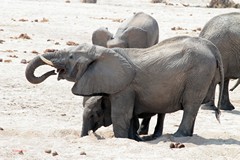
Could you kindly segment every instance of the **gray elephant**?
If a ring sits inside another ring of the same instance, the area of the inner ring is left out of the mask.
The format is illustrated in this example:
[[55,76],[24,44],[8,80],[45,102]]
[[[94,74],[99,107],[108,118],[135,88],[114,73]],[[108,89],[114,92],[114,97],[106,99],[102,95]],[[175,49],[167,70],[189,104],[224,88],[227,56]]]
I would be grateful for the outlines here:
[[[92,37],[92,43],[101,46],[111,48],[117,47],[124,48],[145,48],[150,47],[158,43],[159,35],[159,30],[157,21],[154,18],[147,14],[142,12],[138,12],[131,17],[122,24],[118,29],[115,36],[109,32],[107,28],[102,27],[93,32]],[[88,123],[83,123],[83,135],[87,135],[89,130],[96,130],[95,125],[96,123],[100,128],[100,123],[103,124],[105,123],[97,121],[98,117],[97,116],[95,120],[92,118],[91,123],[86,121],[89,117],[96,117],[92,116],[97,114],[89,111],[89,106],[93,110],[99,110],[94,107],[94,99],[87,99],[91,102],[91,106],[86,105],[84,108],[87,110],[84,114],[83,118],[83,122],[87,122]],[[142,123],[138,132],[140,134],[148,134],[149,124],[151,117],[143,119]],[[161,135],[159,130],[157,127],[159,124],[157,123],[156,128],[154,132],[153,137],[157,138]],[[95,103],[96,107],[100,107],[99,102],[100,104],[101,99],[95,99],[96,101]],[[104,115],[107,116],[109,115]]]
[[[232,110],[235,108],[234,107],[231,103],[229,97],[229,80],[231,79],[235,79],[240,77],[240,38],[240,13],[235,12],[237,13],[231,13],[219,15],[213,18],[209,21],[207,23],[202,30],[199,36],[207,39],[217,46],[221,54],[224,67],[224,73],[225,77],[223,93],[223,98],[221,102],[221,109],[226,110]],[[214,106],[214,101],[213,99],[210,105]]]
[[[40,82],[38,77],[34,76],[35,69],[41,65],[46,64],[50,65],[56,68],[58,72],[58,80],[64,79],[74,82],[72,89],[72,94],[83,96],[89,96],[108,95],[111,105],[111,118],[115,137],[138,139],[135,131],[136,125],[133,120],[146,114],[154,114],[159,113],[163,115],[183,109],[183,117],[178,129],[173,135],[177,137],[186,136],[192,136],[196,117],[201,103],[208,102],[215,91],[216,84],[220,83],[219,101],[221,101],[222,89],[224,75],[223,74],[223,66],[219,52],[217,48],[210,41],[197,37],[180,36],[165,40],[156,45],[146,49],[126,48],[114,48],[112,49],[99,46],[84,44],[64,50],[38,56],[31,61],[28,65],[25,73],[27,80],[33,83]],[[217,119],[219,119],[220,109],[219,111],[220,104],[215,111]],[[42,80],[50,76],[45,74],[39,78]]]
[[[83,119],[81,137],[88,135],[88,133],[91,129],[94,132],[99,128],[103,126],[106,127],[112,124],[111,115],[111,106],[110,101],[108,96],[93,96],[91,97],[84,97],[83,102],[84,111],[83,112]],[[135,121],[137,122],[134,122],[137,126],[133,129],[136,134],[146,134],[148,133],[149,125],[152,114],[146,116],[146,115],[140,118],[144,118],[139,128],[138,120],[136,117]],[[157,138],[161,136],[162,134],[163,129],[164,115],[159,114],[158,117],[156,126],[153,134],[149,136],[145,136],[143,140],[152,140]]]
[[92,42],[93,44],[109,48],[119,47],[122,48],[145,48],[150,47],[158,43],[159,35],[159,30],[157,21],[152,17],[149,15],[142,12],[139,12],[135,14],[131,18],[123,22],[123,23],[118,29],[115,35],[113,37],[113,34],[109,32],[107,28],[100,28],[93,32],[92,37]]

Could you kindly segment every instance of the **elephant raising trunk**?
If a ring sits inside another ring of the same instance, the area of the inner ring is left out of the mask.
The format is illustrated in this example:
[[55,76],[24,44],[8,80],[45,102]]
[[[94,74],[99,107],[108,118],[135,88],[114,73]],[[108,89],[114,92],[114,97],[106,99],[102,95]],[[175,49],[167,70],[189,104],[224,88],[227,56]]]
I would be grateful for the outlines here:
[[27,67],[25,71],[25,75],[27,79],[30,83],[37,84],[41,83],[42,82],[50,76],[52,75],[56,75],[55,70],[52,70],[38,77],[37,78],[34,74],[34,72],[39,66],[46,65],[52,66],[58,69],[58,72],[64,71],[60,69],[63,68],[61,64],[55,60],[58,58],[60,58],[60,53],[55,52],[57,53],[55,53],[49,53],[42,55],[44,56],[39,56],[30,61],[30,62]]

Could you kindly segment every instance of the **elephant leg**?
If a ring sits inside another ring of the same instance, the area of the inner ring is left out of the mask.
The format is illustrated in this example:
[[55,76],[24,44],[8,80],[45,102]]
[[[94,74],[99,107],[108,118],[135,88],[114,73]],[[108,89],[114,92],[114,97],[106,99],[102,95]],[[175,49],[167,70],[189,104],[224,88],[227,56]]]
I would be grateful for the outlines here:
[[193,134],[194,127],[195,121],[198,111],[200,104],[193,104],[195,105],[184,106],[184,109],[183,116],[182,120],[178,129],[174,134],[173,136],[178,137],[192,136]]
[[130,127],[129,131],[128,138],[133,139],[137,141],[143,141],[143,139],[138,135],[137,131],[139,127],[139,121],[137,117],[135,115],[131,120]]
[[152,134],[153,139],[155,139],[161,136],[163,131],[163,127],[164,123],[165,113],[160,113],[162,114],[158,114],[157,125],[156,123],[155,129],[153,135]]
[[144,118],[141,123],[139,130],[137,131],[139,135],[148,134],[150,119],[151,121],[151,117],[149,118]]
[[126,89],[126,90],[116,94],[112,95],[110,95],[111,107],[111,115],[113,127],[113,130],[115,137],[120,138],[128,138],[131,121],[133,117],[134,99],[135,99],[134,92],[129,89]]
[[231,104],[229,97],[229,90],[228,92],[229,88],[228,89],[229,85],[229,79],[228,79],[224,81],[223,96],[222,98],[221,105],[220,109],[225,110],[232,110],[236,108]]

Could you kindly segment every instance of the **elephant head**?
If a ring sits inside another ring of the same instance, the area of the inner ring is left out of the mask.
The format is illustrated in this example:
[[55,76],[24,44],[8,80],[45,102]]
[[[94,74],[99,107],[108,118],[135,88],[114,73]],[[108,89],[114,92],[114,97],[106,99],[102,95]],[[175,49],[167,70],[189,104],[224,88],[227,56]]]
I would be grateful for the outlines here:
[[73,85],[72,90],[73,94],[78,95],[84,96],[103,95],[116,93],[124,89],[131,83],[135,76],[135,70],[131,61],[126,54],[118,52],[115,50],[93,45],[83,44],[76,47],[70,48],[67,50],[58,51],[54,53],[43,54],[42,56],[37,57],[30,62],[27,67],[25,74],[27,79],[32,83],[40,83],[45,80],[46,76],[52,75],[52,71],[47,73],[48,75],[44,75],[44,78],[41,78],[34,76],[34,72],[37,67],[41,65],[46,64],[50,65],[56,68],[58,73],[58,80],[63,79],[70,81],[75,82],[74,87]]
[[83,121],[81,137],[88,135],[88,133],[91,129],[94,132],[99,128],[103,126],[106,127],[112,124],[111,117],[111,109],[110,102],[108,98],[103,96],[94,96],[90,97],[84,97],[83,104],[84,109],[83,116]]
[[123,48],[146,48],[148,47],[147,40],[148,42],[147,36],[147,32],[144,30],[140,28],[134,27],[127,27],[129,28],[122,30],[123,29],[119,29],[114,37],[113,36],[106,28],[101,28],[93,32],[92,38],[92,42],[93,44],[109,48],[116,48],[114,47]]
[[112,39],[113,39],[113,34],[108,31],[108,28],[102,27],[93,32],[92,37],[92,43],[95,45],[104,46],[102,47],[107,47],[107,42]]

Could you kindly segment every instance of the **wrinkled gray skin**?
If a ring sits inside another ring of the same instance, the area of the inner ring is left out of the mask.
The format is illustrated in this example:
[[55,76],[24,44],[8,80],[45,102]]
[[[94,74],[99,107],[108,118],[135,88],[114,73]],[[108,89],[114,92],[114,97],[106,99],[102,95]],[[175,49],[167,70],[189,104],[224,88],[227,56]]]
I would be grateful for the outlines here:
[[92,42],[93,44],[109,48],[119,47],[122,48],[145,48],[150,47],[158,43],[159,35],[159,30],[157,21],[152,17],[149,15],[142,12],[139,12],[135,14],[130,18],[123,22],[123,23],[118,29],[115,35],[113,37],[113,34],[109,32],[107,28],[100,28],[93,32],[92,37]]
[[[221,109],[226,110],[232,110],[235,108],[234,107],[231,103],[229,97],[229,80],[231,79],[235,79],[240,77],[240,69],[239,71],[240,65],[240,13],[227,13],[229,14],[224,14],[217,16],[213,18],[205,25],[200,34],[200,36],[209,40],[214,44],[216,45],[219,50],[222,57],[222,59],[224,67],[224,73],[225,79],[224,83],[223,96],[221,103]],[[210,108],[215,106],[214,104],[214,100],[213,100],[212,100],[210,104],[209,102]]]
[[[204,39],[196,37],[181,36],[168,39],[152,47],[144,49],[129,48],[129,49],[116,48],[112,49],[93,45],[83,44],[69,49],[42,55],[51,62],[44,61],[56,68],[58,72],[58,80],[63,79],[74,82],[72,89],[72,94],[83,96],[87,96],[108,95],[111,105],[111,118],[115,137],[138,139],[134,131],[137,126],[134,122],[135,118],[141,117],[142,114],[171,113],[179,110],[183,110],[183,117],[178,129],[173,135],[177,137],[186,136],[192,136],[196,117],[201,103],[208,102],[215,90],[216,85],[219,83],[223,84],[223,67],[220,55],[218,49],[210,42]],[[25,74],[27,79],[32,83],[41,82],[33,74],[36,68],[43,63],[41,58],[38,56],[31,61],[27,66]],[[219,110],[220,104],[216,110],[217,119],[220,112]],[[221,101],[222,89],[222,84],[220,90],[219,102]]]
[[[101,46],[111,48],[117,47],[124,48],[145,48],[150,47],[158,43],[159,35],[159,29],[157,21],[149,15],[142,12],[138,12],[131,17],[122,24],[118,29],[114,37],[112,33],[109,32],[107,28],[102,27],[93,32],[92,37],[92,43]],[[97,116],[95,120],[91,119],[91,123],[83,123],[82,132],[82,136],[88,135],[88,130],[95,130],[96,123],[101,128],[100,124],[105,124],[102,122],[97,122],[98,117]],[[143,120],[139,130],[138,131],[139,134],[148,134],[149,124],[151,117],[143,119]],[[90,112],[87,104],[84,108],[88,110],[88,112],[84,112],[83,121],[86,122],[89,117],[95,117],[92,115],[97,115],[96,113]],[[157,122],[154,134],[151,136],[155,138],[161,136],[161,129],[158,128],[159,124]],[[99,106],[98,102],[96,102],[96,106],[100,107]],[[92,99],[90,99],[92,106],[93,104]],[[99,110],[98,108],[93,110]],[[109,116],[108,114],[104,116]]]

